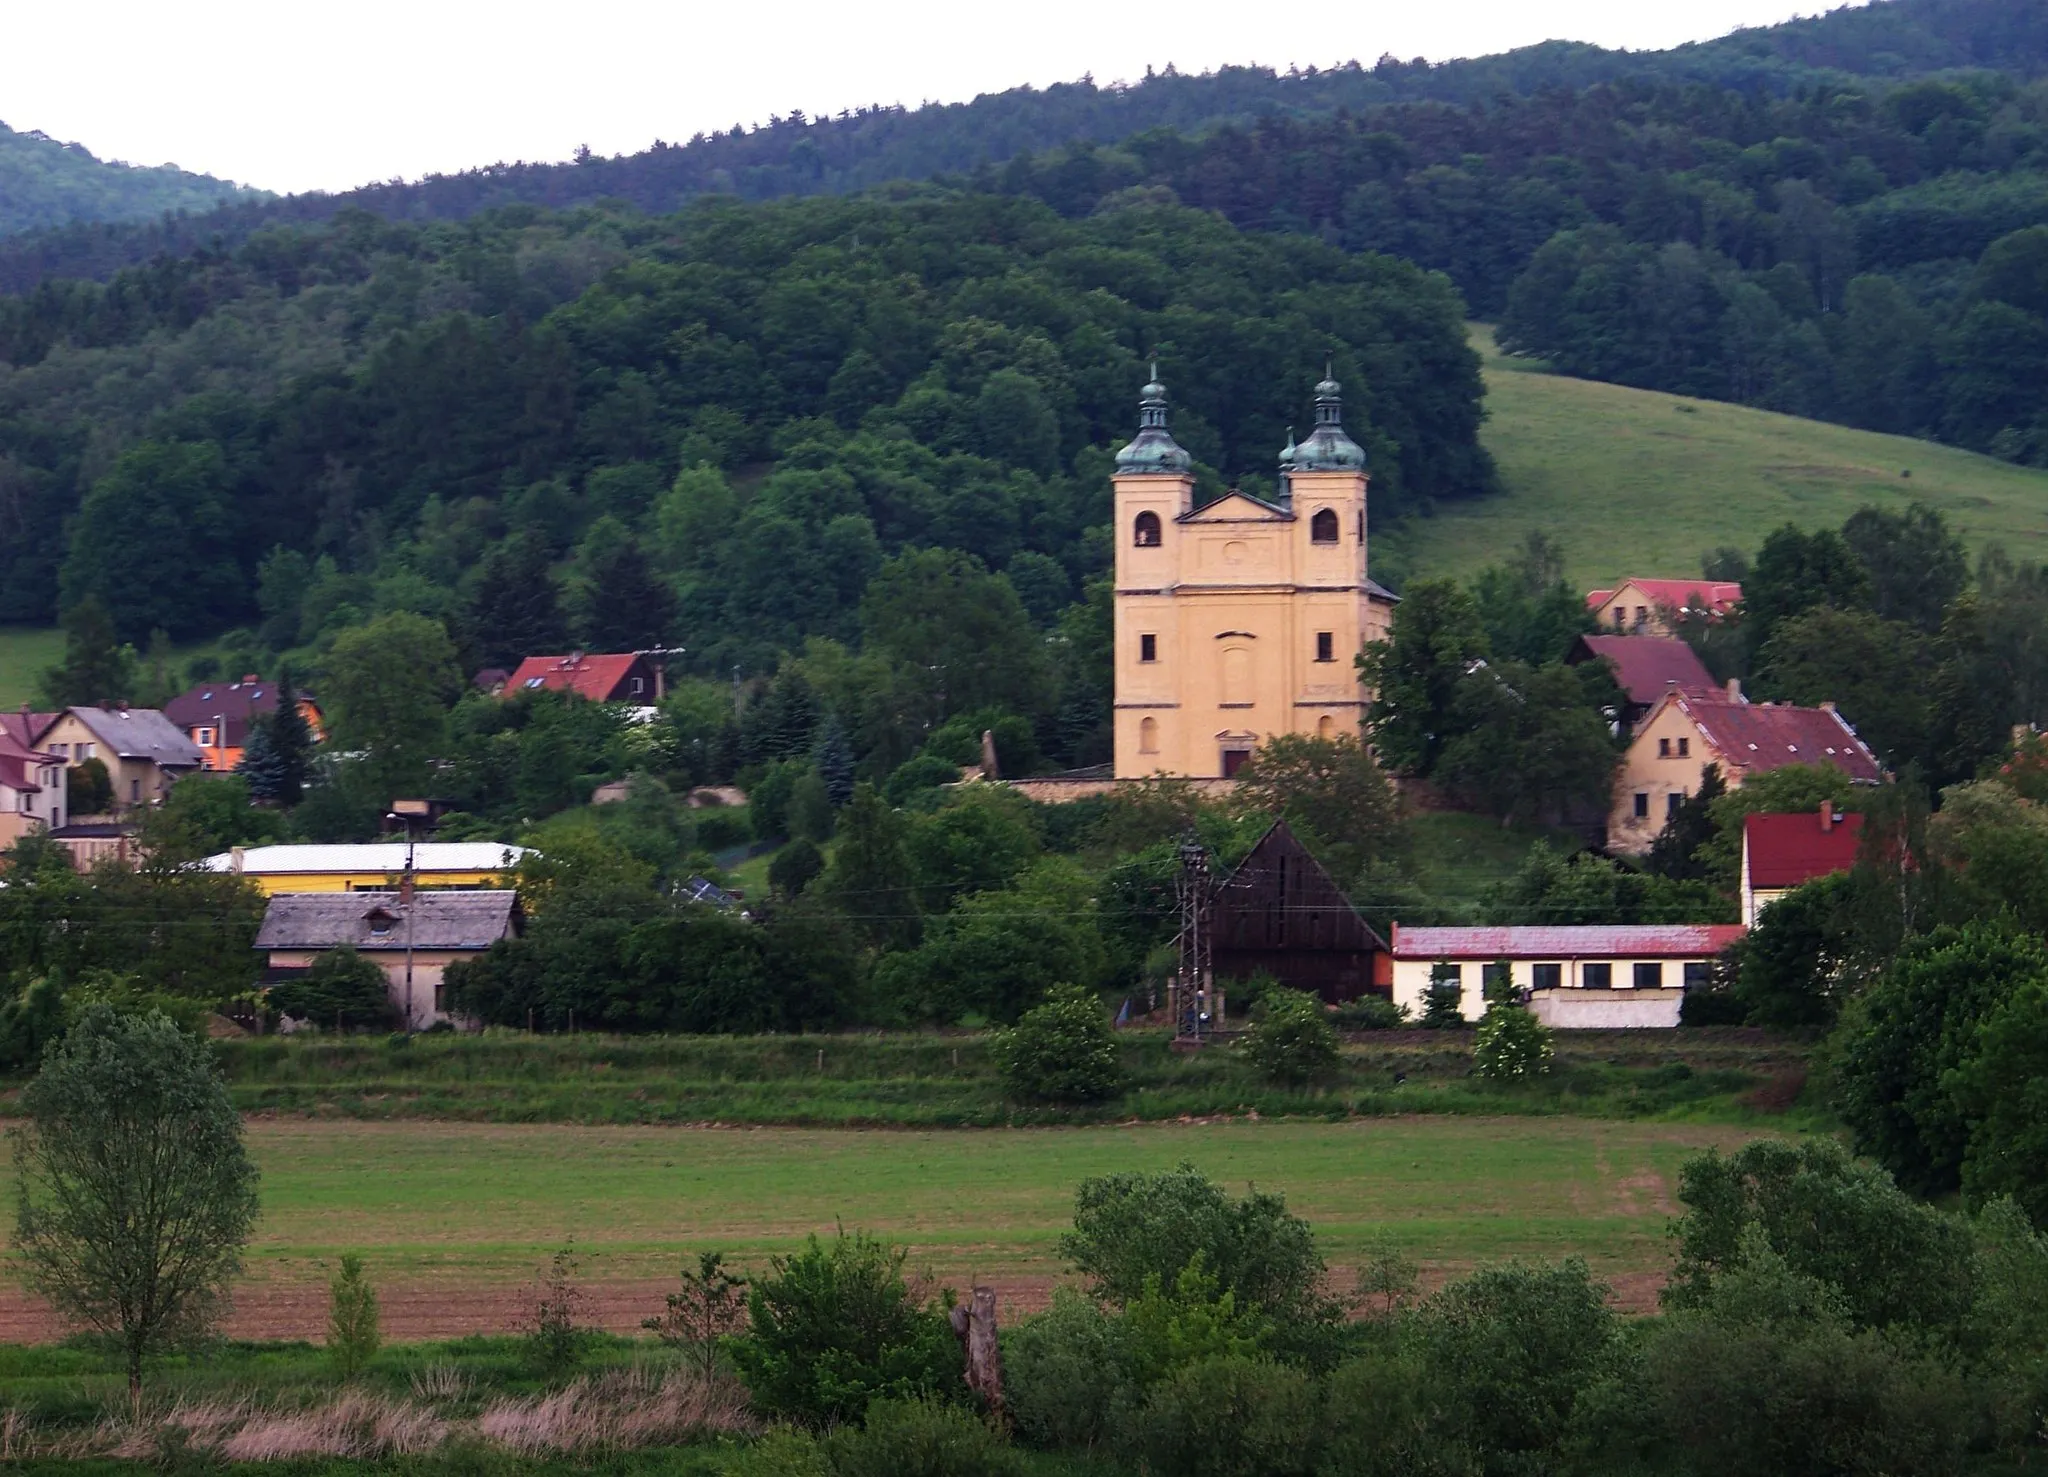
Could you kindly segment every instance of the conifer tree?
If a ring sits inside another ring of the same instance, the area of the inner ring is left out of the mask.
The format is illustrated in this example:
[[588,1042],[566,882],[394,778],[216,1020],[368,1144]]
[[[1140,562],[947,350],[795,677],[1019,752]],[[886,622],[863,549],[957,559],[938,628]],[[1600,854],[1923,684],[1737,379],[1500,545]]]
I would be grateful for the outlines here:
[[469,658],[478,664],[512,667],[529,655],[558,654],[567,646],[567,631],[546,547],[531,534],[518,534],[494,548],[482,563],[465,612],[464,626]]
[[909,879],[910,870],[903,819],[870,783],[857,784],[839,827],[839,843],[823,886],[857,931],[876,946],[888,949],[914,946],[921,931],[919,914]]
[[88,595],[66,611],[62,623],[67,637],[63,661],[42,673],[41,702],[55,709],[75,705],[94,705],[125,700],[135,674],[132,654],[119,643],[111,614],[97,595]]
[[618,537],[586,542],[576,600],[579,638],[587,650],[609,652],[637,651],[665,644],[676,615],[674,590],[652,570],[638,543],[621,528]]
[[836,714],[828,717],[814,747],[813,760],[816,770],[823,781],[828,798],[835,809],[844,807],[851,799],[855,783],[856,759],[844,728]]
[[289,666],[280,669],[277,687],[278,705],[274,714],[252,719],[248,741],[236,770],[248,780],[252,799],[289,808],[298,804],[311,775],[313,739],[310,726],[302,710]]

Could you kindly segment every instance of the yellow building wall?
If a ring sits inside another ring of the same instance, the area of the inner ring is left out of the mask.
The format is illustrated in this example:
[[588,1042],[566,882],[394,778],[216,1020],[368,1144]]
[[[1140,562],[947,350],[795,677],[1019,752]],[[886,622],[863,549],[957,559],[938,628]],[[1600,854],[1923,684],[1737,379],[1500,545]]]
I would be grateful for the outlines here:
[[[1126,474],[1116,478],[1116,639],[1115,773],[1118,778],[1223,776],[1229,752],[1252,752],[1268,738],[1285,733],[1331,736],[1356,732],[1367,695],[1357,679],[1354,658],[1365,643],[1385,636],[1390,607],[1367,594],[1365,516],[1367,478],[1361,473],[1300,473],[1293,476],[1293,518],[1240,496],[1228,496],[1193,513],[1193,479],[1173,474]],[[1312,541],[1314,515],[1326,509],[1336,516],[1337,540],[1323,545]],[[1157,547],[1137,543],[1138,519],[1148,512],[1160,521]],[[1318,660],[1318,633],[1330,634],[1330,659]]]
[[[1645,719],[1627,750],[1615,783],[1614,802],[1607,828],[1608,849],[1633,854],[1647,852],[1666,822],[1673,797],[1685,798],[1697,790],[1707,763],[1721,763],[1724,782],[1732,789],[1741,785],[1744,771],[1713,750],[1697,726],[1676,703],[1667,699]],[[1635,813],[1636,795],[1646,796],[1647,815],[1638,817]]]
[[[357,891],[398,891],[402,881],[400,874],[363,871],[326,873],[291,872],[269,873],[245,872],[240,874],[256,885],[265,896],[283,893],[311,893]],[[502,871],[430,872],[422,870],[416,874],[416,885],[423,890],[439,888],[500,888],[509,886],[508,873]]]
[[84,758],[98,758],[106,768],[112,785],[113,806],[116,811],[158,801],[168,794],[173,777],[148,760],[123,758],[109,751],[107,745],[73,714],[66,711],[38,742],[39,749],[47,753],[53,745],[64,745],[67,767],[75,767],[83,761],[77,748],[82,743],[93,744],[93,752]]

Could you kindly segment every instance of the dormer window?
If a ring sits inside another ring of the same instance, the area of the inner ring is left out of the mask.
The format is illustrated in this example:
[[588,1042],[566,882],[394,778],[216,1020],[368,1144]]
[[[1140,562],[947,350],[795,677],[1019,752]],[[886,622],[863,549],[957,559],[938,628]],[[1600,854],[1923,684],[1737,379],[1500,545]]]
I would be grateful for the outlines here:
[[1134,547],[1159,547],[1162,543],[1162,526],[1158,515],[1150,510],[1137,514],[1134,525]]
[[1339,521],[1336,513],[1329,509],[1323,509],[1316,512],[1311,519],[1311,542],[1317,544],[1336,544],[1339,540]]
[[382,938],[387,937],[391,932],[397,916],[380,907],[372,910],[364,916],[372,937]]

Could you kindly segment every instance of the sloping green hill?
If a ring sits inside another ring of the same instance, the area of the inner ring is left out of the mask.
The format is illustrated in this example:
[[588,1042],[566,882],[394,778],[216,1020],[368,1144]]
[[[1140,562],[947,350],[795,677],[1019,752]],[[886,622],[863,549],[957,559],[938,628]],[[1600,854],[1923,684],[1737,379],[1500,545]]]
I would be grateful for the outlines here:
[[1728,544],[1753,552],[1768,531],[1788,520],[1804,526],[1836,525],[1865,503],[1897,508],[1917,498],[1943,510],[1974,551],[1995,543],[2017,560],[2048,561],[2048,474],[1951,448],[1731,405],[1563,377],[1498,353],[1490,329],[1476,325],[1472,336],[1484,359],[1490,417],[1481,439],[1499,463],[1507,495],[1445,510],[1387,533],[1375,549],[1375,564],[1403,577],[1469,574],[1504,557],[1534,528],[1562,542],[1572,582],[1591,588],[1622,575],[1685,577],[1698,574],[1703,551]]
[[268,196],[210,176],[188,172],[171,165],[144,167],[100,160],[81,145],[62,143],[37,131],[19,132],[0,122],[0,236],[73,223],[150,220],[172,210],[204,211],[231,201],[262,199]]

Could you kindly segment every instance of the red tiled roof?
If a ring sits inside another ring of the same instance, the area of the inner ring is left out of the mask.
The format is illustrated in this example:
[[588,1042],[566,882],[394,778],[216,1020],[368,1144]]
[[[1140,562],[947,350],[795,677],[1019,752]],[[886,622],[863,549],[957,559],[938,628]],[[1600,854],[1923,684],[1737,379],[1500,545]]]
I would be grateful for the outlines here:
[[59,715],[53,712],[37,713],[24,707],[14,711],[0,711],[0,735],[10,739],[21,748],[30,749],[41,735],[53,724]]
[[37,767],[63,766],[64,760],[52,754],[35,750],[31,745],[16,740],[12,726],[0,726],[0,784],[19,791],[39,792],[42,787],[33,772]]
[[1862,814],[1836,814],[1831,825],[1823,827],[1823,813],[1796,813],[1752,813],[1745,818],[1744,845],[1751,888],[1792,887],[1851,869],[1855,862],[1863,826]]
[[1653,704],[1673,687],[1689,691],[1709,691],[1717,685],[1692,648],[1681,639],[1638,635],[1583,635],[1578,642],[1594,656],[1612,662],[1618,683],[1633,703]]
[[[1589,592],[1586,598],[1588,608],[1594,608],[1608,600],[1625,585],[1633,585],[1644,593],[1654,604],[1678,609],[1703,608],[1723,615],[1742,600],[1742,588],[1739,582],[1677,579],[1651,579],[1630,577],[1611,589]],[[1695,602],[1695,595],[1703,605]]]
[[1615,925],[1452,927],[1407,927],[1393,926],[1391,952],[1396,959],[1557,959],[1613,957],[1707,957],[1716,956],[1746,932],[1741,925]]
[[568,655],[530,656],[523,660],[506,685],[507,696],[528,690],[573,691],[590,700],[601,702],[611,700],[639,658],[636,653],[597,654],[572,653]]
[[1854,781],[1877,784],[1884,774],[1876,758],[1832,708],[1808,708],[1777,704],[1760,704],[1683,693],[1675,699],[1730,766],[1752,772],[1764,772],[1793,764],[1833,764]]

